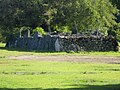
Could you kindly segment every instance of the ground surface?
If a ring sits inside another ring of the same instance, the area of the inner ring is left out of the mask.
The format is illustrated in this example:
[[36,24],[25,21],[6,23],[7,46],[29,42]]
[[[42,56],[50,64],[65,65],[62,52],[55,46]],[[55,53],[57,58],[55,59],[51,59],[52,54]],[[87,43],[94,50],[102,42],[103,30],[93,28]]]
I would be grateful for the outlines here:
[[120,56],[86,56],[72,55],[50,55],[42,56],[28,55],[23,55],[21,56],[13,56],[9,57],[9,59],[24,60],[34,60],[47,61],[62,62],[86,62],[99,63],[103,63],[116,64],[120,64]]
[[30,51],[26,51],[11,49],[6,49],[4,48],[4,44],[0,44],[0,90],[120,90],[120,52],[81,52],[77,53],[55,52],[42,52]]

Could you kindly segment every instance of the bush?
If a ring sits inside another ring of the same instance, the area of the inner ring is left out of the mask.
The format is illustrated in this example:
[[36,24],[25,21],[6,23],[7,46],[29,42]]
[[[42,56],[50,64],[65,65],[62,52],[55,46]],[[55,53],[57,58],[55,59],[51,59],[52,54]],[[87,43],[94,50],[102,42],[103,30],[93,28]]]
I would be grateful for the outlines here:
[[56,26],[55,28],[58,32],[63,33],[71,33],[72,32],[68,26],[64,26],[60,27]]
[[43,35],[46,35],[47,34],[42,27],[36,27],[33,31],[33,33],[38,32]]

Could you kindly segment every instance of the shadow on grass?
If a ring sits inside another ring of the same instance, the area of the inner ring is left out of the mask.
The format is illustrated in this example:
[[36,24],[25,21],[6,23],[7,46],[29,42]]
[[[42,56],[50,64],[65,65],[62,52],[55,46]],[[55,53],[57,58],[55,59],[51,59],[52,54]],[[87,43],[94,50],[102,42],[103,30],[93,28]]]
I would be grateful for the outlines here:
[[55,51],[49,50],[51,51],[43,50],[34,50],[22,49],[12,48],[0,47],[1,50],[13,51],[24,52],[28,52],[41,53],[58,53]]
[[[59,88],[50,88],[46,89],[38,88],[18,88],[14,89],[10,88],[0,88],[0,90],[120,90],[120,84],[116,84],[114,85],[98,85],[100,86],[97,85],[70,85],[70,87],[72,86],[74,88],[62,88],[63,89]],[[81,86],[82,86],[82,87],[81,88]]]
[[[63,51],[58,52],[54,50],[33,50],[22,48],[24,49],[20,48],[8,48],[1,46],[0,47],[1,50],[13,51],[24,52],[28,52],[41,53],[63,53],[67,54],[65,53],[71,54],[76,53],[80,53],[84,55],[85,54],[90,55],[90,52],[100,52],[98,51],[79,51],[75,52],[71,51],[61,52]],[[106,52],[107,53],[111,51],[100,51],[102,52]],[[101,54],[104,55],[105,55],[105,53]],[[114,52],[116,51],[112,51],[110,52]],[[118,52],[119,54],[119,51]],[[96,53],[96,55],[97,55],[97,54]]]
[[6,50],[6,48],[4,47],[0,47],[1,50]]
[[[79,50],[78,52],[68,51],[64,52],[66,51],[60,51],[60,52],[53,50],[32,50],[26,49],[12,48],[0,47],[1,50],[13,51],[24,52],[28,52],[41,53],[54,53],[52,54],[57,53],[61,54],[60,53],[62,54],[66,54],[67,53],[68,54],[79,53]],[[83,54],[90,54],[90,52],[84,51],[80,51],[82,55]]]

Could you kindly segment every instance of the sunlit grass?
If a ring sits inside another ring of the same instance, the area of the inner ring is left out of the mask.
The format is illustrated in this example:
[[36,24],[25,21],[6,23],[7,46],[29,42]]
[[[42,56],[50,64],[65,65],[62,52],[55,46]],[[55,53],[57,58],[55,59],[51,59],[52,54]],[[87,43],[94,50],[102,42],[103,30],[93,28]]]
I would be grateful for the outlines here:
[[79,87],[82,87],[82,85],[99,85],[116,84],[120,84],[120,65],[118,64],[99,64],[79,63],[61,62],[46,62],[34,61],[34,62],[30,60],[31,61],[26,61],[8,60],[0,60],[0,87],[3,88],[42,88],[70,88],[75,87],[71,85],[77,84],[81,86]]
[[[75,90],[71,88],[73,88],[81,90],[83,87],[83,90],[113,90],[119,90],[120,88],[119,87],[120,86],[113,87],[111,86],[109,89],[106,89],[106,87],[100,88],[105,85],[119,85],[120,83],[120,64],[113,64],[89,63],[61,62],[47,62],[35,60],[11,60],[7,58],[11,56],[30,55],[45,55],[43,56],[50,55],[61,55],[61,57],[64,55],[77,55],[75,56],[82,55],[91,55],[110,56],[120,56],[120,52],[82,52],[76,53],[56,52],[49,52],[23,51],[7,49],[4,48],[4,44],[0,44],[1,49],[0,50],[0,89],[4,89],[6,88],[10,89],[17,88],[15,89],[21,88],[28,89],[33,88],[33,90],[36,89],[49,89],[54,90],[52,89],[57,88],[62,89]],[[97,88],[93,89],[96,85]],[[87,87],[89,86],[94,86],[94,87]],[[119,89],[117,89],[115,88],[119,88]]]

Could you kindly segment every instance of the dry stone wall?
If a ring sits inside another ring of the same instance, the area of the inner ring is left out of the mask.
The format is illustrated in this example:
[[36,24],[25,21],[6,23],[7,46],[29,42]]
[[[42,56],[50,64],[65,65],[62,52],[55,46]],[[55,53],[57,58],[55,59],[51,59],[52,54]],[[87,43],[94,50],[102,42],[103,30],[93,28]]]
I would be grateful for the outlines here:
[[118,51],[118,43],[116,39],[114,37],[110,36],[80,36],[74,35],[66,36],[54,35],[50,35],[42,36],[37,34],[32,37],[22,37],[14,39],[14,38],[8,41],[6,45],[7,48],[16,48],[28,50],[32,50],[47,51],[76,51],[74,52],[81,51]]
[[72,38],[74,37],[64,38],[60,38],[59,40],[61,48],[60,51],[118,51],[118,43],[115,38],[111,37],[112,36],[101,37],[91,36],[87,37],[89,36],[86,36],[82,37],[78,37],[74,38],[76,37]]

